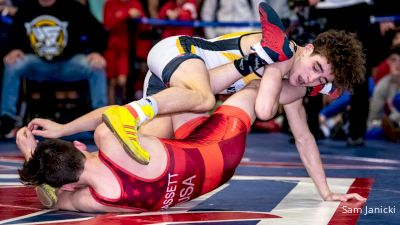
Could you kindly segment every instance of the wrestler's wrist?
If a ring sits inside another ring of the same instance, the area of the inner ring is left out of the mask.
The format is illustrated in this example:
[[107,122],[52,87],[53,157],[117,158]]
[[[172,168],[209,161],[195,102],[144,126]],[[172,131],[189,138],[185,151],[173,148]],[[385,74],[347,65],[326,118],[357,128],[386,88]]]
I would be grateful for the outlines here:
[[321,196],[324,201],[330,200],[331,197],[333,193],[330,191],[329,191],[325,193],[321,193]]
[[67,124],[61,124],[61,129],[60,127],[59,131],[57,135],[58,137],[62,137],[74,134],[73,128],[72,126],[68,126],[68,122]]

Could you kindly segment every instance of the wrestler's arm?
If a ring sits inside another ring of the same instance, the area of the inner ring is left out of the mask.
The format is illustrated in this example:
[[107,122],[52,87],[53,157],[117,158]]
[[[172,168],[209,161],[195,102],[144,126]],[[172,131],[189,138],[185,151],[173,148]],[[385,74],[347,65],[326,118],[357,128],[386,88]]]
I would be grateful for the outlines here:
[[308,173],[312,179],[318,189],[319,193],[324,200],[335,200],[346,201],[353,198],[359,200],[365,201],[366,199],[355,193],[347,194],[337,194],[330,191],[322,164],[318,147],[316,143],[315,139],[311,133],[307,124],[306,113],[304,107],[302,103],[302,98],[289,104],[284,105],[284,110],[285,110],[290,127],[295,139],[297,149],[300,155],[300,157]]
[[64,136],[72,135],[78,133],[86,131],[91,131],[95,129],[99,125],[102,123],[102,112],[110,106],[105,107],[99,108],[92,111],[66,124],[61,124],[45,119],[37,118],[33,120],[28,124],[28,128],[31,130],[34,135],[41,136],[47,138],[56,138]]
[[99,203],[93,198],[88,187],[84,188],[78,189],[74,191],[68,191],[58,190],[57,193],[58,200],[56,206],[57,209],[72,211],[91,212],[138,212],[134,210],[112,207],[106,206]]
[[255,108],[256,114],[259,119],[266,120],[270,119],[276,114],[279,104],[280,94],[282,90],[283,84],[283,74],[287,73],[287,68],[289,68],[290,63],[287,61],[281,62],[272,64],[265,67],[261,81],[260,87],[256,99]]

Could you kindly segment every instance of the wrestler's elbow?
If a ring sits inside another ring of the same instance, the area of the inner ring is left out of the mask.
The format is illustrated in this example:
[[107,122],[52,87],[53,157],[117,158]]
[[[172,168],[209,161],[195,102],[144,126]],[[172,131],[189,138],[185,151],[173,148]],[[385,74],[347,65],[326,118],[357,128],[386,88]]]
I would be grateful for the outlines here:
[[276,114],[278,106],[276,105],[278,104],[256,104],[255,109],[256,114],[257,118],[261,119],[262,120],[268,120],[272,118]]

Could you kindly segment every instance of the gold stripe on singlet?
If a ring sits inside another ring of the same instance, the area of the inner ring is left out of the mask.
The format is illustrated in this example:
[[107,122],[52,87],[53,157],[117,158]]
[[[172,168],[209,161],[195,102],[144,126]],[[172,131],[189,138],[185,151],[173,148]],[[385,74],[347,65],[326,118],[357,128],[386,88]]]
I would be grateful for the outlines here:
[[176,45],[180,54],[184,54],[185,52],[182,46],[179,38],[177,38],[176,41]]
[[239,37],[243,35],[254,33],[256,32],[253,31],[245,31],[241,32],[236,32],[223,35],[218,37],[217,40],[230,39],[230,38]]

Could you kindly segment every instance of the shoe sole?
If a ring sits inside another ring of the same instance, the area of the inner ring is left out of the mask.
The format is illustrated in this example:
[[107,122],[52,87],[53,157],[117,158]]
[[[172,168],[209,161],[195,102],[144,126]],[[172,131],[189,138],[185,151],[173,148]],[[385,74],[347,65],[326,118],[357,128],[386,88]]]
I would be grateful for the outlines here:
[[266,3],[260,3],[260,6],[266,14],[267,22],[272,25],[276,26],[281,29],[280,30],[284,32],[285,30],[284,26],[283,25],[279,16],[273,8]]
[[56,204],[57,200],[52,197],[51,198],[51,194],[45,188],[40,185],[40,186],[35,187],[35,190],[38,198],[41,204],[47,208],[53,208]]
[[[260,3],[259,9],[260,13],[261,24],[265,24],[266,27],[274,27],[280,30],[279,32],[275,31],[271,31],[265,36],[273,36],[273,40],[268,41],[271,44],[275,46],[264,46],[265,50],[266,50],[267,54],[271,56],[271,58],[278,58],[278,60],[274,59],[274,61],[283,61],[288,59],[292,57],[293,53],[289,46],[290,44],[285,32],[285,29],[279,16],[272,7],[271,7],[266,3]],[[263,38],[264,40],[264,33],[268,31],[263,29],[262,28]],[[275,35],[280,32],[283,36]],[[278,41],[278,39],[283,39],[282,41]]]
[[[111,131],[118,140],[127,154],[132,158],[139,163],[144,165],[148,165],[150,160],[150,157],[144,158],[139,157],[140,153],[136,151],[136,152],[131,149],[137,149],[135,146],[132,146],[132,148],[130,148],[128,144],[120,137],[126,135],[124,134],[119,134],[113,127],[111,122],[107,116],[103,114],[102,116],[102,120]],[[119,127],[123,127],[122,123],[116,122],[118,126]]]

